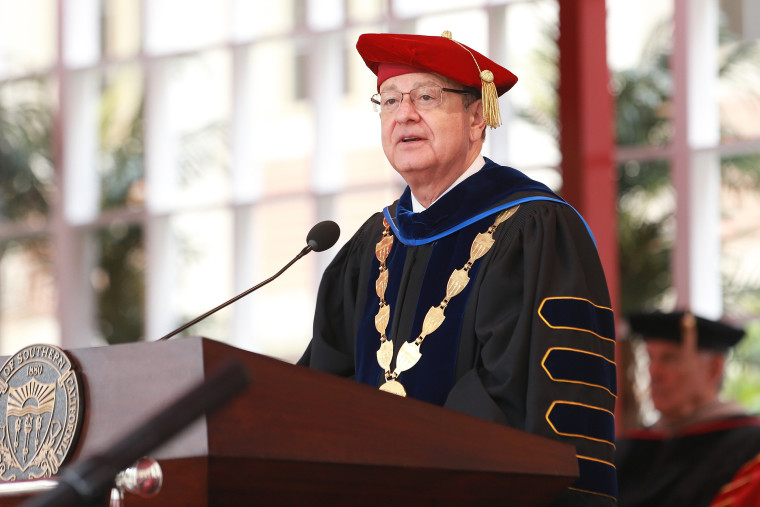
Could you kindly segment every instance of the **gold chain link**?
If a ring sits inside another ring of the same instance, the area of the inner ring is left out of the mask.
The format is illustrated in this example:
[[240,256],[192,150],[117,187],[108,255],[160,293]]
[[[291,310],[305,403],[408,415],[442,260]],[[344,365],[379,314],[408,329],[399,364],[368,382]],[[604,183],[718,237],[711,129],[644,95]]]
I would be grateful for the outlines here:
[[407,396],[404,387],[397,379],[401,373],[413,367],[421,358],[420,347],[424,339],[438,329],[445,319],[444,312],[451,299],[460,293],[470,281],[469,271],[474,263],[488,252],[494,243],[493,235],[499,225],[512,216],[518,209],[519,205],[502,211],[485,233],[479,233],[473,241],[470,251],[470,258],[462,269],[455,269],[447,282],[446,296],[438,306],[431,307],[424,318],[420,335],[412,342],[405,342],[399,350],[396,362],[396,368],[391,372],[390,367],[393,357],[393,341],[387,339],[386,333],[390,312],[390,307],[385,300],[385,292],[388,282],[388,270],[386,261],[393,244],[393,237],[390,231],[390,226],[386,219],[383,220],[384,229],[381,240],[377,243],[375,251],[380,264],[376,290],[380,299],[378,313],[375,318],[376,328],[380,334],[381,345],[377,352],[378,363],[385,372],[386,381],[379,389],[402,396]]

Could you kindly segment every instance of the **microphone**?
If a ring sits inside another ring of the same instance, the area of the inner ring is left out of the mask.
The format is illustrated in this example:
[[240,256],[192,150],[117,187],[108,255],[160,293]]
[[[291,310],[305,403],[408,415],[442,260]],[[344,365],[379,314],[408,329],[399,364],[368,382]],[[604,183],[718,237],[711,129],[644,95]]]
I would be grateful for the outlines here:
[[[307,236],[306,240],[308,248],[316,252],[320,252],[331,248],[337,241],[340,235],[340,230],[338,225],[332,221],[322,221],[312,227]],[[303,251],[302,254],[304,255],[309,252]]]
[[244,297],[252,292],[274,280],[297,261],[311,251],[320,252],[331,248],[337,241],[340,235],[340,230],[338,225],[334,222],[329,220],[320,222],[313,226],[307,235],[306,241],[307,245],[287,264],[279,271],[271,277],[241,293],[218,306],[199,316],[160,338],[155,341],[161,341],[166,340],[190,327],[232,303]]

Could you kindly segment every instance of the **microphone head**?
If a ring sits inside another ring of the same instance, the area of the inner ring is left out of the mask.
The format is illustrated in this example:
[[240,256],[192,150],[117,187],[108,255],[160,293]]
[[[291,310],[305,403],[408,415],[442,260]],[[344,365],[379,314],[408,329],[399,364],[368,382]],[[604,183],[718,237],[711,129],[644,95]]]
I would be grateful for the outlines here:
[[340,230],[338,224],[330,220],[320,222],[313,226],[306,238],[307,244],[313,251],[320,252],[331,248],[337,241],[340,235]]

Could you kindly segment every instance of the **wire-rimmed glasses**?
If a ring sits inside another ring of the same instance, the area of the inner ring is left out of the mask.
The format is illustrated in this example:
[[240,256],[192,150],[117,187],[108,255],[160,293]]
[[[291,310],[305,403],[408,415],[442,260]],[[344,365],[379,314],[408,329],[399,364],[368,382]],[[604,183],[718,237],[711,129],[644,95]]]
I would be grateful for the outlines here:
[[403,95],[409,95],[411,102],[417,109],[424,110],[432,109],[439,106],[442,102],[443,91],[462,94],[472,94],[471,91],[446,88],[438,86],[424,86],[413,89],[408,92],[388,91],[374,94],[371,98],[374,111],[383,114],[393,113],[399,108],[403,100]]

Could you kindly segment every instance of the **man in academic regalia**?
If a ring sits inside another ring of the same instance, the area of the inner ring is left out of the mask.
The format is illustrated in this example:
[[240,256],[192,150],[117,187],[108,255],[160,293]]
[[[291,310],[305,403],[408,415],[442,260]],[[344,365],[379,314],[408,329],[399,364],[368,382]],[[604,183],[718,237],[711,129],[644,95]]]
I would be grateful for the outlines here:
[[[644,338],[649,359],[650,393],[654,407],[660,414],[659,420],[649,428],[634,431],[618,440],[616,462],[619,478],[621,506],[681,506],[740,505],[726,498],[736,498],[738,483],[748,484],[747,476],[731,485],[742,466],[752,463],[760,451],[760,418],[747,414],[738,403],[721,400],[719,396],[727,351],[741,339],[744,332],[729,325],[695,316],[689,312],[635,314],[629,318],[631,331]],[[722,499],[717,503],[716,495]]]
[[363,34],[356,48],[377,79],[377,93],[370,98],[380,116],[382,146],[388,161],[409,185],[397,201],[368,219],[347,243],[326,270],[319,290],[312,341],[299,363],[347,377],[402,396],[408,396],[574,445],[581,476],[554,505],[615,505],[616,477],[613,465],[615,384],[614,323],[605,278],[591,233],[578,213],[546,186],[481,155],[486,126],[500,126],[498,98],[518,81],[511,72],[445,33],[441,36]]

